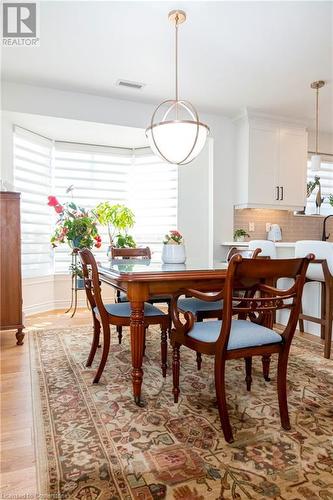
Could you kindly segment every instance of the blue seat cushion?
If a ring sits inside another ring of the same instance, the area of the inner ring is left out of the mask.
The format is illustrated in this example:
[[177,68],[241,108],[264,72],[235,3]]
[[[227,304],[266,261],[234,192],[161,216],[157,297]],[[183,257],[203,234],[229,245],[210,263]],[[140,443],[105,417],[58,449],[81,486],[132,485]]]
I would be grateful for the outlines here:
[[[125,303],[103,304],[108,313],[114,316],[123,317],[130,317],[131,312],[130,303],[128,302],[123,302]],[[148,303],[144,303],[144,315],[148,317],[155,316],[165,316],[165,313],[158,308]],[[99,315],[98,307],[94,307],[94,311],[96,315]]]
[[210,302],[195,298],[180,298],[177,304],[178,308],[183,311],[189,311],[195,315],[199,312],[212,311],[222,311],[223,304],[223,300]]
[[[277,333],[273,330],[245,320],[232,320],[231,329],[227,349],[231,350],[243,348],[260,346],[270,344],[282,343],[282,336]],[[216,342],[220,334],[222,321],[207,321],[203,322],[195,323],[193,329],[188,334],[188,336],[196,340],[209,343]]]

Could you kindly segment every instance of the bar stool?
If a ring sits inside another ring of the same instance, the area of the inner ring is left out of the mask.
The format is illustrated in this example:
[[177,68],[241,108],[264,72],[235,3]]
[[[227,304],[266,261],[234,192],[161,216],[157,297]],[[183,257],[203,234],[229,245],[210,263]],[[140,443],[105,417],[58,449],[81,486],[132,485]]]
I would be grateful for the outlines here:
[[258,248],[262,249],[259,255],[261,257],[268,257],[272,259],[276,259],[277,257],[276,247],[274,243],[275,242],[273,242],[269,240],[253,240],[249,241],[248,249],[250,250],[254,250]]
[[296,242],[295,253],[295,257],[302,257],[306,255],[310,252],[315,255],[316,260],[309,265],[306,275],[306,282],[317,282],[321,284],[321,318],[303,314],[302,309],[299,318],[299,330],[304,333],[304,320],[319,324],[321,325],[321,338],[324,339],[324,357],[329,359],[331,350],[333,310],[333,246],[330,242],[305,240]]

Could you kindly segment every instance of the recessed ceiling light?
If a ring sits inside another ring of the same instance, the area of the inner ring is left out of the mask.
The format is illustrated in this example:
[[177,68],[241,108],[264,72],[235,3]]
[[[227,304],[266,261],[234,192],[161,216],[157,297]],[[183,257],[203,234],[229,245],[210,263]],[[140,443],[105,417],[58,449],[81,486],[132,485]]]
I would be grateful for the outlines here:
[[118,80],[116,83],[117,86],[125,87],[134,89],[139,90],[141,90],[145,85],[145,84],[138,82],[131,81],[125,80]]

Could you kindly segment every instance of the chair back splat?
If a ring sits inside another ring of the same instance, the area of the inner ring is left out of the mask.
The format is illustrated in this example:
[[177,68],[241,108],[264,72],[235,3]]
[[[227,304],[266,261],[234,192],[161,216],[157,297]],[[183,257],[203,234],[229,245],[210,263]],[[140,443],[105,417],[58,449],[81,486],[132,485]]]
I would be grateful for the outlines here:
[[79,255],[81,261],[85,288],[88,299],[92,312],[96,306],[100,314],[102,319],[107,317],[108,315],[103,302],[101,292],[101,283],[99,277],[96,261],[92,253],[89,249],[85,248],[79,251]]
[[227,262],[229,262],[234,255],[240,255],[244,258],[247,258],[252,259],[250,258],[256,259],[261,252],[262,252],[261,248],[253,248],[249,249],[243,248],[241,249],[236,247],[232,247],[229,251],[226,258]]
[[139,248],[121,248],[111,247],[111,258],[114,259],[120,258],[121,259],[129,259],[138,258],[147,259],[151,259],[151,252],[149,247]]

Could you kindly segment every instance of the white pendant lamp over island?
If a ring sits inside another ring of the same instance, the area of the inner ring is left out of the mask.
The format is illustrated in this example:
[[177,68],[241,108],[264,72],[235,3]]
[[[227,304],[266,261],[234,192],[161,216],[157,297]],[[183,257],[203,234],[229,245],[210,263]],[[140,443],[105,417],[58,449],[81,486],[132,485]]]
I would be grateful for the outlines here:
[[200,121],[197,111],[191,103],[187,101],[179,99],[178,86],[178,28],[186,19],[185,11],[175,10],[170,12],[168,16],[170,21],[175,24],[175,99],[163,101],[155,110],[152,116],[151,122],[146,131],[146,136],[154,153],[170,163],[181,165],[188,164],[198,156],[205,144],[209,131],[209,127]]

